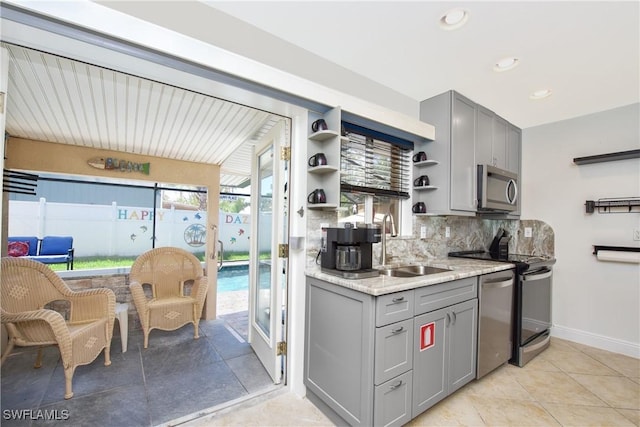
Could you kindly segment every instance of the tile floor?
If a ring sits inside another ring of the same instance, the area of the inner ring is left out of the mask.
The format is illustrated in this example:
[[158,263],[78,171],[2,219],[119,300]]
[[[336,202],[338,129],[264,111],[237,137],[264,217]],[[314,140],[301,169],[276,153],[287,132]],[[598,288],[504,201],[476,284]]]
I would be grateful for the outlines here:
[[119,336],[113,338],[111,349],[112,366],[105,367],[103,353],[91,364],[77,368],[73,380],[74,398],[64,401],[64,377],[56,347],[45,348],[43,366],[39,369],[33,369],[36,351],[31,348],[17,348],[1,367],[1,426],[26,426],[57,423],[53,421],[10,419],[9,410],[34,410],[27,418],[37,418],[46,411],[63,419],[66,409],[69,419],[56,421],[61,426],[107,426],[130,427],[159,425],[184,416],[231,401],[239,401],[251,394],[274,388],[272,381],[246,341],[223,320],[200,322],[200,339],[193,340],[193,325],[187,325],[175,332],[151,331],[148,350],[142,349],[143,338],[140,330],[129,333],[128,351],[122,354]]
[[[472,382],[425,412],[411,422],[409,426],[640,426],[640,360],[553,338],[551,347],[523,368],[508,365],[504,365],[480,380]],[[327,426],[332,424],[323,414],[307,400],[298,398],[290,393],[278,391],[190,422],[185,424],[194,427],[233,426]]]

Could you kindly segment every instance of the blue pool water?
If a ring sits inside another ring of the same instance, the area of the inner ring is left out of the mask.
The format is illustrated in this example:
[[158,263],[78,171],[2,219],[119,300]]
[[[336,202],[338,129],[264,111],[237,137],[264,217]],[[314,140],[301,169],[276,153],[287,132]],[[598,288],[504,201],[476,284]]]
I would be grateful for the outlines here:
[[248,272],[249,268],[248,264],[247,265],[225,266],[218,272],[218,281],[217,286],[218,292],[223,292],[244,290],[248,290],[249,278]]

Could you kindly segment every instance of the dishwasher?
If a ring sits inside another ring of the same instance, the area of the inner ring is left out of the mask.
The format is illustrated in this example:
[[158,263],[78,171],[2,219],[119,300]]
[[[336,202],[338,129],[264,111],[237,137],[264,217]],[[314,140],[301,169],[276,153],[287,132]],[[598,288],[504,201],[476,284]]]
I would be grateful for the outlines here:
[[477,380],[510,360],[512,355],[512,331],[514,276],[514,270],[506,270],[480,276],[479,287],[479,310],[478,337]]

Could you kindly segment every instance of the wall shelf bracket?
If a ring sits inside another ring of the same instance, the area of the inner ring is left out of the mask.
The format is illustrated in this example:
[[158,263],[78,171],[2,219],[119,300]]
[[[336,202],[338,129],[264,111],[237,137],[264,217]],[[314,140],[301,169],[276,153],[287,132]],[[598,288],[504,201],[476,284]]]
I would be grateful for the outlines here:
[[596,207],[598,209],[598,213],[625,213],[640,212],[640,197],[632,197],[630,198],[610,198],[600,199],[596,201],[588,200],[585,203],[585,211],[590,214],[595,212]]

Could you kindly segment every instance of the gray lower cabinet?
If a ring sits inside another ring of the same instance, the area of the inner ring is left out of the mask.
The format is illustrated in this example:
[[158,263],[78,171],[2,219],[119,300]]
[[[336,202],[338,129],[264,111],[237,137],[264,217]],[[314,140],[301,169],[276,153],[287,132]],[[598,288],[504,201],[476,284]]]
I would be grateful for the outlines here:
[[[451,282],[456,291],[434,293],[433,297],[438,299],[467,299],[465,301],[416,316],[414,320],[414,334],[418,343],[414,348],[414,363],[413,418],[474,379],[476,375],[477,347],[477,312],[478,308],[477,291],[477,277]],[[470,300],[469,293],[473,296]],[[445,298],[441,294],[447,294]]]
[[[304,380],[309,398],[337,423],[358,426],[399,426],[405,424],[428,407],[475,377],[476,358],[477,278],[470,278],[392,294],[376,297],[314,278],[307,277],[305,353]],[[419,326],[432,321],[435,322],[434,346],[420,352],[419,346],[424,343]],[[441,383],[442,395],[435,398],[426,398],[435,383]],[[416,395],[427,403],[416,406]],[[441,371],[440,381],[432,378],[436,371]],[[433,311],[424,313],[434,307]]]

